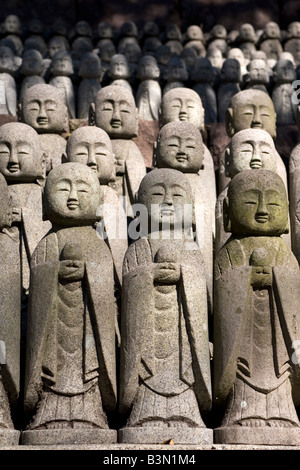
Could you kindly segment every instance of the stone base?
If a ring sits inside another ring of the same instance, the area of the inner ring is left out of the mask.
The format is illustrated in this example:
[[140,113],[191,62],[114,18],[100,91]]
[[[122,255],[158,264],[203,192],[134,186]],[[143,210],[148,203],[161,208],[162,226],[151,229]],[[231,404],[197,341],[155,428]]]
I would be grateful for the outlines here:
[[230,427],[222,427],[214,429],[214,443],[219,444],[254,445],[288,446],[300,446],[300,428],[286,427],[265,427],[261,428],[257,427],[232,426]]
[[20,435],[21,435],[20,431],[7,429],[0,429],[0,446],[11,446],[18,445],[20,440]]
[[90,430],[78,428],[80,429],[59,429],[33,430],[23,431],[21,437],[21,444],[26,445],[60,445],[103,444],[113,444],[117,442],[117,430],[101,429]]
[[158,427],[146,427],[133,427],[123,428],[118,431],[118,443],[135,444],[159,444],[168,443],[171,439],[175,445],[178,444],[194,444],[209,445],[213,443],[213,430],[205,428],[187,428],[165,427],[160,428]]

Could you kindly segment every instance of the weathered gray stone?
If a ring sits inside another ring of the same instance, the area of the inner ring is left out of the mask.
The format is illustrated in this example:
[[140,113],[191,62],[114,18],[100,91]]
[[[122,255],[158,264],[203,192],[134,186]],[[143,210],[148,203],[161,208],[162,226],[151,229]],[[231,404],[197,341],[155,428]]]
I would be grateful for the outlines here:
[[[138,194],[138,201],[148,211],[141,220],[141,232],[144,236],[129,246],[124,260],[123,283],[123,307],[121,320],[120,411],[125,415],[130,414],[126,426],[119,431],[119,440],[149,443],[162,442],[175,437],[177,442],[185,443],[191,439],[202,443],[211,439],[211,432],[202,432],[207,429],[202,418],[210,411],[211,394],[208,334],[207,301],[205,268],[202,253],[189,235],[192,224],[192,192],[188,181],[180,171],[165,168],[152,170],[142,180]],[[183,225],[182,210],[185,204],[190,208]]]
[[153,120],[158,120],[159,108],[160,110],[162,95],[161,88],[159,82],[160,71],[155,57],[148,55],[144,55],[139,61],[137,69],[137,78],[139,83],[136,95],[136,102],[140,119],[152,121]]
[[265,170],[245,170],[236,175],[229,185],[228,196],[224,202],[224,226],[232,235],[228,242],[218,253],[215,266],[214,352],[214,403],[224,418],[214,433],[215,443],[242,444],[254,444],[299,445],[300,427],[296,411],[300,397],[298,341],[300,328],[298,309],[300,290],[300,278],[297,260],[281,237],[288,227],[288,201],[286,189],[282,180],[276,173]]
[[25,409],[31,420],[26,431],[26,443],[41,444],[88,442],[103,441],[107,429],[107,441],[112,443],[112,433],[108,425],[105,411],[114,409],[116,405],[116,382],[115,339],[118,332],[116,304],[114,294],[114,273],[113,262],[109,249],[97,234],[93,226],[97,219],[97,209],[101,201],[101,190],[97,173],[86,165],[69,162],[52,169],[47,178],[44,195],[45,215],[52,223],[53,229],[38,245],[31,262],[30,306],[28,317],[27,352],[25,384]]
[[102,88],[97,94],[96,101],[91,106],[90,124],[94,124],[106,131],[111,140],[116,162],[116,180],[113,187],[116,189],[118,196],[125,196],[124,205],[124,209],[127,215],[132,215],[131,206],[135,201],[135,195],[139,187],[140,182],[146,173],[146,166],[143,156],[135,143],[132,139],[138,135],[138,110],[135,103],[134,97],[130,91],[122,86],[110,85]]
[[69,130],[68,118],[68,113],[61,90],[49,84],[41,84],[35,85],[26,90],[22,97],[19,107],[21,121],[30,126],[39,134],[40,140],[46,159],[46,174],[54,167],[62,163],[66,149],[66,139],[61,135]]

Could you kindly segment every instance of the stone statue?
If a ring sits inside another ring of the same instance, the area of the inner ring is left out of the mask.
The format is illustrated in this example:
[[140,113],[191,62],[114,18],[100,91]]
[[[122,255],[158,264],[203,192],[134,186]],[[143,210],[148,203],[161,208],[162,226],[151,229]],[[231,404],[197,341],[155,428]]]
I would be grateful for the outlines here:
[[121,286],[122,280],[122,266],[125,253],[128,246],[127,233],[127,222],[126,215],[123,209],[122,201],[120,201],[117,193],[110,185],[115,183],[115,161],[111,141],[107,133],[101,128],[94,126],[83,126],[73,131],[67,141],[66,154],[67,161],[74,162],[78,162],[87,165],[97,173],[101,186],[103,197],[103,226],[106,236],[104,238],[111,251],[119,283]]
[[271,96],[273,101],[276,114],[276,122],[279,124],[289,124],[296,125],[297,109],[297,104],[293,103],[292,96],[295,91],[295,89],[292,84],[297,79],[296,70],[292,62],[284,59],[279,59],[273,69],[273,77],[274,85]]
[[300,21],[293,21],[288,25],[287,32],[287,39],[284,43],[283,47],[284,51],[292,53],[293,56],[297,67],[298,66],[300,65]]
[[183,59],[186,65],[187,70],[188,74],[188,83],[189,83],[191,78],[194,66],[198,57],[196,50],[192,47],[184,47],[180,55],[181,59]]
[[181,31],[179,27],[176,23],[170,22],[166,25],[164,33],[164,39],[163,43],[170,48],[172,55],[176,55],[180,56],[181,53],[183,48],[182,41],[182,35]]
[[185,42],[183,47],[186,48],[190,48],[190,47],[194,48],[197,54],[197,56],[205,56],[206,52],[206,50],[204,42],[204,37],[202,29],[197,25],[189,25],[185,33]]
[[238,47],[243,51],[245,58],[251,60],[251,57],[252,53],[256,51],[256,45],[257,39],[253,25],[249,23],[245,23],[240,26],[238,33],[238,35],[236,38],[236,46]]
[[180,87],[184,87],[186,82],[189,78],[187,69],[186,65],[184,61],[180,56],[174,55],[169,60],[166,67],[164,75],[165,84],[163,90],[163,94],[173,88]]
[[127,60],[124,54],[115,54],[110,61],[109,73],[110,79],[110,85],[124,86],[130,91],[132,92],[132,88],[129,82],[130,74],[129,65]]
[[[203,418],[210,409],[211,398],[206,287],[205,270],[201,251],[184,232],[180,215],[185,204],[191,207],[192,197],[188,182],[181,172],[169,169],[155,169],[144,177],[138,192],[138,202],[146,210],[141,221],[143,237],[134,242],[128,249],[124,260],[123,283],[123,307],[121,321],[120,410],[128,419],[125,427],[119,430],[119,442],[153,444],[172,439],[176,443],[211,443],[211,430],[206,428]],[[187,233],[192,224],[192,213],[186,216]]]
[[16,55],[20,57],[22,56],[23,48],[23,43],[21,37],[22,29],[22,25],[20,19],[17,15],[12,14],[8,14],[5,19],[2,27],[5,38],[6,38],[13,42],[15,49]]
[[75,98],[75,92],[71,76],[74,72],[73,67],[71,56],[68,51],[60,51],[55,54],[52,59],[51,68],[52,77],[49,82],[49,84],[58,88],[62,90],[64,98],[64,100],[68,110],[69,119],[76,119]]
[[[187,122],[193,124],[196,128],[200,130],[201,134],[205,136],[204,109],[202,105],[201,99],[195,91],[186,87],[187,88],[176,88],[163,95],[159,119],[160,128],[161,127],[170,122]],[[209,194],[211,203],[211,210],[214,214],[216,201],[216,181],[213,158],[208,148],[203,142],[204,153],[201,171],[202,179],[202,184],[204,185],[206,193]],[[213,226],[214,224],[214,217],[213,219]]]
[[207,49],[206,58],[208,58],[211,63],[213,67],[213,72],[214,78],[212,84],[214,89],[217,91],[219,86],[220,86],[221,80],[221,70],[225,59],[224,58],[222,54],[221,50],[216,47],[211,47]]
[[18,122],[10,122],[0,126],[0,173],[2,173],[7,181],[9,192],[12,198],[13,208],[13,226],[17,232],[18,248],[18,254],[20,258],[19,266],[22,272],[22,284],[24,297],[28,294],[29,282],[29,272],[30,260],[34,250],[41,239],[51,228],[50,221],[43,221],[42,200],[42,195],[45,178],[45,165],[44,156],[38,133],[29,125]]
[[133,94],[126,87],[110,85],[102,88],[97,94],[95,102],[91,105],[90,124],[95,125],[106,131],[111,140],[116,162],[116,180],[113,186],[116,189],[118,196],[124,196],[124,209],[127,215],[132,215],[131,206],[134,203],[136,194],[142,179],[146,173],[146,166],[143,156],[135,143],[132,139],[138,135],[138,113]]
[[281,42],[281,31],[279,25],[276,23],[271,21],[266,24],[264,28],[258,44],[259,49],[265,52],[269,61],[271,59],[276,61],[279,60],[279,57],[283,50]]
[[4,114],[12,116],[16,116],[17,112],[17,89],[16,82],[14,76],[17,68],[14,55],[12,51],[9,47],[5,46],[0,46],[0,114]]
[[194,237],[203,255],[207,279],[207,283],[209,296],[209,301],[212,305],[213,253],[214,225],[215,221],[215,197],[213,201],[210,198],[215,196],[215,192],[206,186],[206,175],[203,169],[204,151],[204,147],[202,137],[200,132],[194,125],[189,122],[170,122],[162,127],[158,135],[155,153],[155,159],[154,166],[158,168],[171,168],[182,172],[188,180],[191,187],[193,199],[194,221]]
[[[250,89],[243,90],[233,96],[227,111],[225,123],[228,136],[231,137],[237,132],[244,129],[253,128],[263,129],[269,133],[274,140],[276,137],[276,115],[273,102],[270,96],[262,90]],[[226,186],[230,180],[226,178],[224,162],[224,152],[220,159],[219,176],[218,180],[219,194]],[[287,174],[285,165],[280,155],[276,151],[277,165],[277,170],[287,187]]]
[[158,115],[162,97],[161,88],[159,82],[160,70],[154,56],[146,55],[139,60],[137,71],[137,76],[139,83],[136,95],[136,103],[138,110],[140,119],[152,121],[153,120],[158,120]]
[[172,55],[169,47],[163,44],[157,48],[154,55],[157,61],[158,65],[160,69],[160,82],[162,86],[165,83],[165,79],[164,79],[167,67],[167,65]]
[[[225,151],[225,175],[231,180],[237,174],[244,170],[253,170],[262,169],[272,171],[276,173],[280,173],[280,169],[278,169],[278,157],[273,138],[268,132],[262,129],[252,128],[241,130],[234,134],[228,146]],[[216,225],[215,248],[216,255],[228,239],[230,235],[224,230],[223,217],[223,200],[227,196],[228,186],[218,195],[216,207]],[[284,239],[289,246],[291,243],[290,234],[284,234]]]
[[207,43],[207,51],[211,48],[218,48],[221,52],[223,56],[223,57],[227,57],[228,49],[229,49],[227,39],[227,31],[224,25],[220,24],[215,24],[210,31],[209,36]]
[[296,352],[300,330],[298,310],[300,295],[299,267],[296,258],[280,236],[287,230],[288,216],[288,201],[285,186],[278,174],[265,170],[250,171],[245,170],[234,177],[230,184],[227,197],[224,201],[224,224],[231,237],[217,255],[215,266],[214,353],[214,402],[223,418],[219,427],[213,431],[216,443],[274,445],[300,445],[300,428],[295,406],[299,405],[300,399],[299,376],[299,360]]
[[54,35],[49,39],[48,46],[48,53],[50,58],[52,59],[57,52],[64,51],[68,51],[70,47],[69,48],[69,43],[66,37],[64,36],[58,35]]
[[217,93],[218,122],[225,122],[226,112],[233,96],[240,91],[241,91],[240,84],[242,80],[240,66],[239,62],[235,59],[225,59],[221,68],[220,77],[221,81]]
[[236,47],[237,48],[230,48],[228,51],[227,58],[230,58],[238,60],[240,64],[241,74],[242,78],[247,72],[248,74],[247,65],[249,62],[250,61],[246,60],[242,50]]
[[205,124],[217,122],[217,100],[215,91],[213,85],[215,77],[213,71],[213,67],[210,61],[207,57],[199,57],[196,62],[193,71],[192,78],[193,84],[192,89],[198,93],[201,99],[205,112]]
[[138,43],[138,30],[137,26],[134,21],[125,21],[121,26],[120,30],[120,34],[117,45],[117,49],[118,53],[123,54],[126,45],[133,42]]
[[96,211],[101,201],[101,191],[97,173],[86,165],[69,162],[55,168],[49,173],[45,186],[44,201],[45,215],[52,223],[53,229],[39,244],[32,258],[31,268],[30,307],[28,318],[28,342],[25,381],[25,409],[31,419],[22,437],[22,444],[45,444],[116,443],[116,431],[109,429],[106,412],[116,407],[116,384],[115,339],[117,331],[116,312],[114,293],[114,272],[111,254],[105,242],[99,238],[93,226],[97,219]]
[[21,315],[21,286],[20,271],[19,248],[18,238],[11,227],[13,215],[12,201],[8,191],[7,183],[4,176],[0,173],[0,196],[1,200],[0,223],[0,234],[1,256],[0,270],[1,286],[0,331],[0,435],[0,440],[1,446],[6,445],[17,445],[19,442],[20,432],[15,430],[12,417],[16,417],[17,406],[20,388],[20,337]]
[[264,91],[264,92],[268,93],[269,84],[270,80],[270,70],[265,60],[261,59],[252,59],[247,66],[248,73],[244,77],[244,88],[251,88]]
[[20,120],[29,125],[39,134],[41,145],[45,154],[46,162],[46,174],[54,167],[61,164],[66,150],[66,139],[61,135],[67,132],[69,127],[68,122],[68,113],[61,90],[49,84],[35,85],[27,89],[22,97],[19,107],[20,111]]
[[45,66],[42,55],[39,51],[33,49],[25,51],[22,58],[22,63],[20,67],[19,72],[23,77],[19,94],[19,101],[21,101],[24,93],[26,89],[34,85],[39,84],[45,83],[45,79],[43,77]]
[[100,82],[102,72],[101,67],[101,61],[99,57],[95,53],[89,52],[84,54],[80,62],[79,70],[78,71],[78,75],[81,79],[78,87],[77,96],[77,113],[78,119],[88,120],[90,104],[94,102],[98,91],[102,88]]

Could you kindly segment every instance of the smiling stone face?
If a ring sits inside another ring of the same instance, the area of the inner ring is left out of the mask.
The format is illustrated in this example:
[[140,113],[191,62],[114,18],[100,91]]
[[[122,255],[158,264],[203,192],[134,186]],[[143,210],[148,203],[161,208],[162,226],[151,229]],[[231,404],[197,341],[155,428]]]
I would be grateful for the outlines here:
[[170,122],[176,121],[189,122],[199,129],[204,129],[204,108],[203,108],[200,96],[193,90],[187,88],[179,87],[167,91],[163,96],[161,105],[160,122],[161,127]]
[[97,220],[96,212],[98,207],[101,202],[101,190],[99,181],[96,173],[86,165],[79,163],[70,162],[59,166],[50,171],[46,181],[44,196],[45,212],[48,219],[55,225],[63,226],[90,225]]
[[27,89],[22,97],[21,106],[22,121],[35,129],[39,133],[62,133],[66,128],[68,117],[67,108],[64,102],[62,94],[60,90],[52,85],[44,84],[35,85]]
[[8,182],[29,183],[34,182],[39,178],[44,178],[44,170],[43,154],[40,143],[39,137],[35,130],[28,125],[14,122],[2,125],[0,129],[0,171],[4,176]]
[[226,127],[228,135],[231,137],[237,132],[243,129],[256,128],[266,130],[274,139],[276,136],[276,115],[273,103],[269,95],[261,90],[251,89],[247,90],[243,90],[235,95],[233,97],[226,114]]
[[114,171],[114,157],[110,138],[104,130],[93,126],[84,126],[72,132],[67,142],[67,147],[66,149],[68,161],[81,163],[90,167],[97,174],[101,184],[107,184],[110,180]]
[[201,168],[203,161],[204,153],[204,149],[202,137],[200,131],[193,126],[192,124],[183,122],[172,122],[165,125],[160,131],[157,142],[156,157],[156,166],[159,168],[170,168],[178,170],[184,173],[197,173]]
[[230,230],[233,235],[253,235],[278,236],[285,233],[288,225],[288,203],[286,190],[283,181],[276,173],[265,170],[252,171],[245,170],[234,177],[229,186],[228,191],[228,196],[224,201],[225,219],[230,220]]
[[96,125],[106,131],[110,138],[131,138],[137,136],[138,130],[138,112],[133,95],[129,90],[121,86],[110,85],[101,89],[97,94],[95,106],[95,121]]
[[246,170],[264,169],[276,172],[277,171],[276,158],[277,153],[275,147],[273,139],[266,131],[258,129],[245,129],[236,133],[232,138],[228,148],[225,153],[225,164],[227,177],[228,176],[232,178],[241,171]]

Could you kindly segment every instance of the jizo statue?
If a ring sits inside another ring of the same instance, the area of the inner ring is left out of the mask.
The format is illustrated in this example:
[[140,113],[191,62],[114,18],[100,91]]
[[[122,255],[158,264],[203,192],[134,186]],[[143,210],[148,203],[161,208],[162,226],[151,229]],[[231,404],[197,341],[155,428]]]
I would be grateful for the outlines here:
[[31,269],[30,306],[28,318],[28,341],[25,386],[25,409],[31,419],[23,437],[23,444],[92,443],[116,442],[116,431],[109,429],[106,412],[116,407],[116,381],[115,340],[118,333],[116,305],[114,294],[114,273],[113,262],[109,249],[94,228],[97,217],[97,209],[101,201],[101,189],[97,173],[84,164],[69,162],[53,169],[48,175],[45,187],[44,200],[45,217],[51,221],[53,229],[39,244],[32,258]]
[[109,185],[115,182],[115,160],[111,141],[107,133],[101,128],[94,126],[84,126],[73,131],[67,141],[66,156],[67,161],[72,162],[78,162],[86,165],[96,172],[100,182],[103,196],[103,207],[102,222],[105,233],[102,234],[111,251],[119,283],[121,286],[122,280],[122,273],[123,259],[128,246],[127,233],[127,221],[125,212],[122,203],[122,199],[119,199],[117,192]]
[[276,173],[265,170],[245,170],[236,175],[230,183],[227,197],[224,201],[224,224],[231,237],[217,255],[215,266],[214,352],[214,402],[223,417],[221,424],[214,432],[215,442],[233,444],[300,445],[300,429],[296,409],[300,398],[298,341],[300,325],[298,311],[300,291],[300,278],[297,260],[281,237],[286,232],[288,224],[288,202],[286,189],[282,180]]
[[146,166],[143,156],[135,143],[132,139],[138,135],[138,112],[133,95],[129,90],[122,86],[118,86],[110,85],[101,89],[97,94],[95,102],[91,104],[90,120],[90,124],[94,124],[106,131],[111,140],[116,162],[116,178],[113,186],[116,190],[118,195],[124,197],[124,208],[127,215],[132,215],[131,205],[134,203],[136,194],[140,183],[146,172]]
[[29,125],[39,134],[40,141],[45,154],[46,162],[46,174],[54,167],[61,164],[66,150],[66,139],[61,135],[69,129],[68,113],[61,90],[49,84],[35,85],[26,90],[19,105],[20,120]]
[[125,427],[119,430],[119,441],[129,443],[158,443],[173,439],[175,443],[211,443],[211,430],[206,428],[203,418],[210,409],[211,393],[207,317],[207,303],[205,270],[201,251],[188,235],[192,225],[192,210],[186,216],[185,224],[180,216],[186,203],[191,210],[192,204],[192,194],[188,181],[181,171],[166,169],[155,169],[146,175],[140,185],[137,201],[145,210],[141,222],[142,238],[131,244],[125,256],[123,275],[123,307],[121,319],[120,411],[128,419]]

